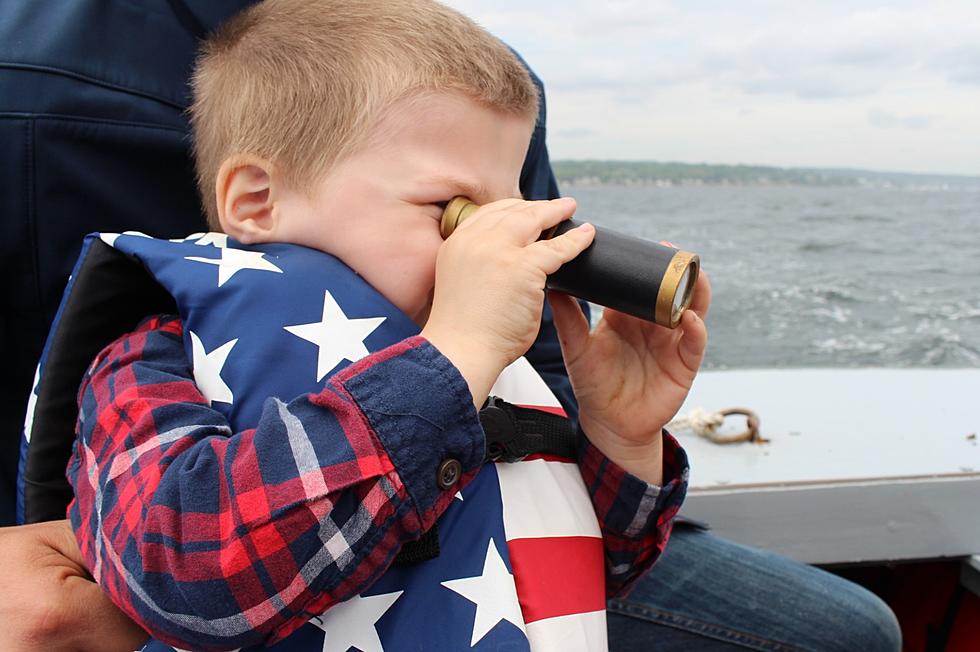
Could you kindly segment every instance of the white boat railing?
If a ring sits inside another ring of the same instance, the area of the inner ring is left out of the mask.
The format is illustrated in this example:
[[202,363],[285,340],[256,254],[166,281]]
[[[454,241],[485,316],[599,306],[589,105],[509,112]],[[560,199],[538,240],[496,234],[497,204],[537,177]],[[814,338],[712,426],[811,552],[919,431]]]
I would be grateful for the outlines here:
[[733,405],[745,405],[759,415],[761,436],[768,442],[719,445],[682,429],[676,432],[691,458],[691,486],[682,514],[709,524],[717,533],[737,541],[769,549],[809,563],[843,563],[970,556],[980,552],[980,369],[778,369],[701,372],[680,416],[697,407],[710,411]]

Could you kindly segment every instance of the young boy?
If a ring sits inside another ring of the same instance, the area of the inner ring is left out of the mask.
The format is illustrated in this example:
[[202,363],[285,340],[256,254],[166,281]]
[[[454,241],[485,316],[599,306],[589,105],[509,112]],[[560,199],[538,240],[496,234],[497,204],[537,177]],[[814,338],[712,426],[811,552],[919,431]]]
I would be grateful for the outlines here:
[[[518,179],[537,111],[536,92],[524,68],[504,46],[455,12],[425,1],[346,3],[266,0],[236,19],[210,41],[198,65],[193,116],[200,185],[212,226],[245,246],[287,242],[323,251],[341,260],[422,328],[421,334],[370,355],[327,381],[323,390],[286,403],[268,402],[256,427],[232,435],[225,419],[210,406],[184,357],[182,322],[174,317],[155,317],[99,354],[80,390],[79,442],[68,473],[77,495],[69,513],[90,569],[116,603],[151,633],[172,644],[217,648],[279,641],[307,621],[375,584],[402,545],[427,532],[482,466],[484,443],[477,415],[501,371],[528,350],[540,325],[546,276],[590,245],[594,231],[587,225],[552,240],[537,241],[538,233],[574,214],[575,201],[527,202],[519,199]],[[607,559],[607,590],[615,595],[652,564],[663,547],[684,489],[685,456],[661,429],[682,404],[703,356],[709,291],[705,280],[680,327],[673,332],[608,310],[594,333],[572,298],[551,296],[565,360],[580,409],[580,469],[600,521]],[[277,466],[302,467],[290,447],[298,431],[314,453],[313,470],[264,489],[262,505],[232,495],[238,469],[257,469],[263,479]],[[443,243],[438,222],[445,201],[462,194],[485,206]],[[343,534],[343,547],[299,545],[327,519]],[[421,415],[431,427],[404,428],[392,422],[393,404]],[[447,460],[455,461],[463,472],[441,477]],[[337,460],[337,450],[354,451],[354,458]],[[261,551],[274,538],[276,555]],[[229,598],[207,603],[208,592]],[[260,569],[243,580],[248,563]]]

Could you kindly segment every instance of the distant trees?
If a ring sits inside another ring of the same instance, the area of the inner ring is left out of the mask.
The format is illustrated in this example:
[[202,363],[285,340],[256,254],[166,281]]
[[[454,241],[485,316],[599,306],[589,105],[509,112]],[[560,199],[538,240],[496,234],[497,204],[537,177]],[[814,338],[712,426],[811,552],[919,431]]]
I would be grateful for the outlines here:
[[551,163],[560,182],[578,184],[647,185],[780,185],[906,187],[944,188],[948,187],[980,189],[980,177],[877,172],[851,169],[789,168],[749,165],[723,165],[649,161],[581,160],[557,160]]

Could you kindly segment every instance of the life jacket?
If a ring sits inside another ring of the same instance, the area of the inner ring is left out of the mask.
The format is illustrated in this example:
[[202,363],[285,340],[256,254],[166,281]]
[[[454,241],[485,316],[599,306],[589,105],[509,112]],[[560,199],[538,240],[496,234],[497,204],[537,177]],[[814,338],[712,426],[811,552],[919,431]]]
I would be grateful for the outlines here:
[[[328,377],[360,357],[419,333],[415,323],[340,261],[322,252],[287,243],[245,246],[221,234],[196,234],[182,240],[158,240],[139,233],[93,235],[86,239],[42,356],[26,418],[17,506],[25,522],[63,518],[72,492],[63,477],[78,413],[75,404],[78,381],[99,350],[152,313],[178,313],[182,321],[185,353],[194,366],[196,383],[213,408],[224,414],[234,432],[256,427],[264,399],[275,396],[285,401],[323,388]],[[603,551],[601,535],[591,502],[575,461],[521,450],[502,441],[495,454],[441,515],[436,529],[438,556],[418,563],[396,564],[359,596],[335,606],[272,648],[278,650],[429,650],[484,649],[576,651],[606,649]],[[562,415],[559,402],[523,357],[502,372],[491,393],[513,404]],[[337,348],[323,333],[336,333],[347,345]],[[170,650],[168,646],[152,640],[144,650]]]

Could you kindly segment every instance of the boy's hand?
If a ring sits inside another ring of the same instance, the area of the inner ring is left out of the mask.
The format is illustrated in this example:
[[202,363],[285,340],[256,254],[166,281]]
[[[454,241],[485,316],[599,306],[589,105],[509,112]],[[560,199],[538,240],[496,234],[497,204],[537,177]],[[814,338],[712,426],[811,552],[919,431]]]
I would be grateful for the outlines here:
[[707,331],[703,320],[710,305],[711,291],[707,275],[702,271],[697,282],[691,304],[674,330],[608,309],[594,331],[590,332],[589,325],[577,302],[565,294],[553,293],[549,296],[564,358],[573,389],[580,406],[580,424],[590,441],[610,459],[640,478],[657,485],[662,484],[662,447],[661,430],[683,404],[702,361],[707,341]]
[[541,232],[570,217],[575,211],[575,201],[569,197],[550,201],[503,200],[484,205],[444,242],[437,257],[434,297],[429,317],[421,334],[454,363],[468,383],[475,404],[479,409],[502,369],[525,353],[537,335],[542,315],[546,277],[590,245],[596,231],[588,223],[550,240],[538,240]]

